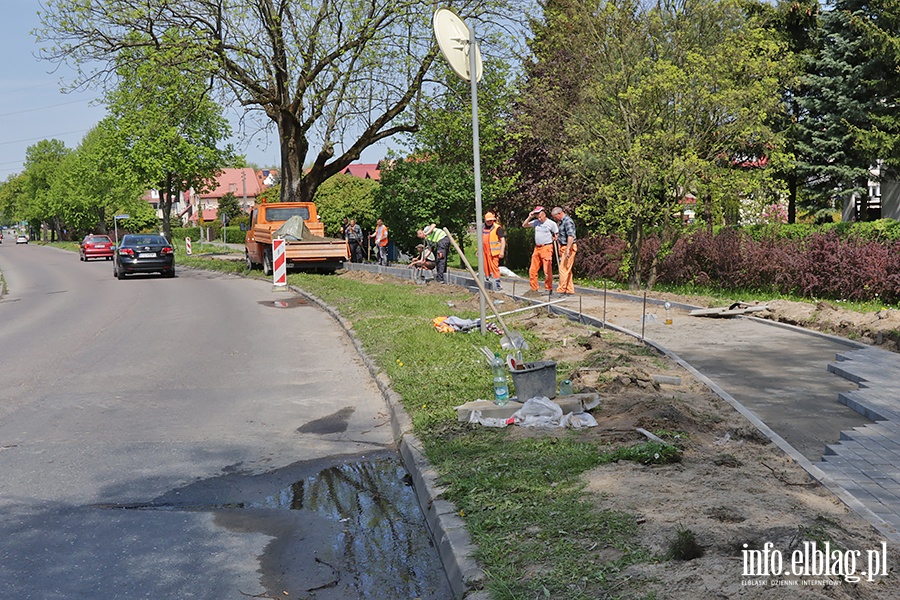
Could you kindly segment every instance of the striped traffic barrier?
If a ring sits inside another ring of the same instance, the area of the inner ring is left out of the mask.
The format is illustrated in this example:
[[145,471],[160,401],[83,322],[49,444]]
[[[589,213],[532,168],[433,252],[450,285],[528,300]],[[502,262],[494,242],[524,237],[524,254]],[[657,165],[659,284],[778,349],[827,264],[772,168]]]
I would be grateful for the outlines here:
[[188,237],[185,238],[185,244],[186,252],[187,256],[192,254],[192,250],[191,239]]
[[284,239],[273,239],[273,268],[274,286],[286,286],[286,271],[285,248]]

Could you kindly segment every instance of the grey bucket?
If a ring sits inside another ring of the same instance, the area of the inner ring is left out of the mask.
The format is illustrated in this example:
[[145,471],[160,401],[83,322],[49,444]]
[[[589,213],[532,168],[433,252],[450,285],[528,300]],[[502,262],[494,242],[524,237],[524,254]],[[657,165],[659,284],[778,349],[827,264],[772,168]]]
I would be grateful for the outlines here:
[[511,370],[510,372],[518,401],[523,403],[530,398],[543,396],[551,399],[556,396],[556,363],[552,361],[525,362],[525,369]]

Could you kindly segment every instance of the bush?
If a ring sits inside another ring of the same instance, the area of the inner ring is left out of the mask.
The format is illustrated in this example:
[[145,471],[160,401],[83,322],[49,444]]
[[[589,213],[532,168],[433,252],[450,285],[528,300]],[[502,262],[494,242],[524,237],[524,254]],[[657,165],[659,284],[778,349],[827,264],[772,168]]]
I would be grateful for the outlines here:
[[[705,230],[699,230],[678,240],[659,264],[658,282],[676,285],[716,286],[726,290],[745,292],[749,290],[779,294],[792,294],[809,298],[860,301],[879,300],[887,304],[900,304],[900,241],[894,237],[900,229],[896,224],[884,222],[877,225],[856,227],[846,224],[827,225],[807,235],[804,231],[805,225],[785,231],[786,226],[755,226],[748,228],[722,228],[712,234]],[[624,239],[607,236],[594,236],[580,241],[576,264],[579,274],[593,278],[604,278],[624,282],[622,270],[627,249]],[[644,244],[644,271],[649,269],[650,259],[659,246],[659,239],[651,238]]]

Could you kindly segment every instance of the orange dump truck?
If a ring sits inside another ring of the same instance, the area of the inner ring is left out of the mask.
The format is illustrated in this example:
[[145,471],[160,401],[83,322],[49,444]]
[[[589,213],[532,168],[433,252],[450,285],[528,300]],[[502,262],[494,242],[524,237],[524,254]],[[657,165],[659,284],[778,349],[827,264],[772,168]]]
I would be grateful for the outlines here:
[[285,238],[285,255],[287,268],[298,270],[312,270],[324,272],[333,272],[343,266],[344,262],[349,260],[349,245],[345,240],[325,237],[323,224],[319,221],[315,204],[308,202],[287,202],[283,203],[268,203],[256,205],[251,214],[251,223],[245,238],[245,255],[248,268],[252,269],[260,264],[266,276],[272,274],[272,239]]

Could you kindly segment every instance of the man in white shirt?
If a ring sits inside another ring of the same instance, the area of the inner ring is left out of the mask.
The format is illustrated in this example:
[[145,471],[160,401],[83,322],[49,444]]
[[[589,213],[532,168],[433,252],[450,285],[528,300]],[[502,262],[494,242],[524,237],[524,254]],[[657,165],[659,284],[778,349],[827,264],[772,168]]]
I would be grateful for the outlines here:
[[535,228],[535,246],[532,256],[529,272],[531,292],[538,292],[538,273],[543,268],[545,290],[552,295],[553,283],[552,261],[554,252],[553,243],[559,230],[557,225],[553,220],[549,219],[543,207],[538,205],[525,220],[521,226]]

